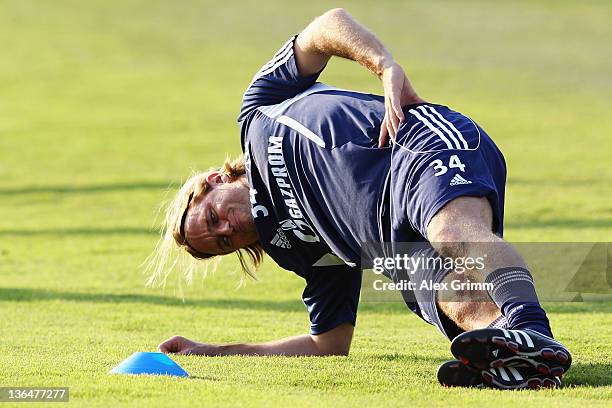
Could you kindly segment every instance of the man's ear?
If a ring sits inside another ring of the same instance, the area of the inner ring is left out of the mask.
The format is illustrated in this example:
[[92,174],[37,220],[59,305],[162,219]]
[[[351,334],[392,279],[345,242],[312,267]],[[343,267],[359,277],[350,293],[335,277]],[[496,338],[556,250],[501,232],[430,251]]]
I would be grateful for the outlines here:
[[221,172],[216,170],[212,170],[206,177],[206,181],[211,187],[219,184],[223,184],[229,182],[229,180],[228,176]]

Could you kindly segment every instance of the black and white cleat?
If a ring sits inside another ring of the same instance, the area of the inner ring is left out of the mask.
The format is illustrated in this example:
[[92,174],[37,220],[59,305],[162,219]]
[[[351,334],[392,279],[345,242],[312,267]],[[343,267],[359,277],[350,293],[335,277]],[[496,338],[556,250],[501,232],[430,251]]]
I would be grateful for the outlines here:
[[455,338],[451,345],[451,352],[459,360],[470,367],[486,372],[491,368],[515,368],[524,367],[531,368],[534,375],[539,374],[547,378],[561,377],[569,368],[572,360],[570,352],[560,343],[555,340],[529,329],[519,330],[512,330],[492,328],[486,328],[465,332]]
[[515,367],[510,366],[506,367],[490,368],[481,372],[482,378],[484,379],[486,386],[499,389],[511,390],[528,389],[553,388],[557,388],[561,387],[561,380],[558,376],[545,375],[534,373],[533,367]]
[[487,370],[477,370],[470,367],[457,360],[452,360],[441,365],[438,370],[437,376],[440,384],[446,387],[464,387],[493,388],[507,390],[534,389],[547,388],[557,388],[561,386],[561,381],[559,377],[549,376],[540,374],[534,371],[532,367],[508,367],[490,368]]
[[444,363],[438,368],[437,377],[440,384],[446,387],[483,387],[485,386],[483,377],[481,375],[481,371],[469,367],[457,360],[453,360]]

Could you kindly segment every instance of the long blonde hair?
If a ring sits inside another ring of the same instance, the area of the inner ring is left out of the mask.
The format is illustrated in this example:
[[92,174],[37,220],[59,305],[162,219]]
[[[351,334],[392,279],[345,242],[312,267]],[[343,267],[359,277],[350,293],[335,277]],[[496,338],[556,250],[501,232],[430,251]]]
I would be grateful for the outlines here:
[[[160,238],[157,243],[153,252],[146,260],[145,272],[148,276],[146,284],[153,287],[166,285],[168,278],[176,268],[180,269],[177,276],[179,285],[183,282],[191,284],[198,273],[205,277],[212,265],[212,270],[216,269],[221,256],[202,253],[196,250],[187,243],[182,225],[189,206],[190,201],[204,195],[209,187],[206,181],[207,172],[195,172],[181,187],[175,197],[165,207],[165,216]],[[257,242],[236,251],[241,266],[243,281],[245,277],[255,278],[255,272],[263,260],[264,251],[259,242]],[[227,158],[219,170],[228,177],[229,182],[233,182],[246,173],[244,156],[241,156],[233,160]]]

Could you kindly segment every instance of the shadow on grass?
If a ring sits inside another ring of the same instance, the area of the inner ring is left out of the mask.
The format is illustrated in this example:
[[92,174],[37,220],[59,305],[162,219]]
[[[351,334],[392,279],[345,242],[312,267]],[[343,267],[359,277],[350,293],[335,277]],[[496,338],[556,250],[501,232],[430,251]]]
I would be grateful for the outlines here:
[[563,378],[566,386],[590,386],[594,387],[603,386],[608,386],[612,385],[612,364],[608,363],[598,363],[578,362],[574,362],[568,373]]
[[142,303],[181,307],[194,307],[228,309],[262,310],[279,311],[293,311],[304,312],[304,305],[297,299],[293,301],[279,301],[236,299],[212,299],[184,300],[174,297],[137,294],[119,294],[97,293],[66,292],[24,288],[4,287],[0,289],[0,301],[25,302],[31,302],[55,300],[90,303]]
[[223,381],[223,379],[218,377],[210,376],[193,376],[191,375],[185,379],[190,380],[195,380],[213,382],[218,382]]
[[[574,362],[571,368],[563,378],[564,386],[569,387],[603,387],[612,385],[612,364],[608,363],[600,363]],[[395,362],[402,364],[410,364],[419,361],[432,364],[436,366],[448,360],[447,358],[441,357],[434,357],[425,355],[411,354],[399,354],[383,354],[370,356],[371,359],[384,361]]]
[[[583,313],[612,313],[612,300],[605,298],[595,300],[589,300],[578,302],[544,302],[544,308],[547,313],[574,314]],[[399,300],[395,302],[377,302],[361,301],[359,307],[359,312],[390,313],[410,312],[403,301]]]
[[[243,309],[289,311],[304,311],[304,306],[299,299],[288,301],[256,300],[242,299],[187,299],[183,300],[179,297],[139,294],[118,294],[102,293],[68,292],[40,289],[8,287],[1,287],[0,292],[0,301],[27,302],[58,300],[93,303],[144,303],[160,305],[202,307],[226,309]],[[568,313],[612,312],[612,305],[608,302],[587,302],[583,303],[561,303],[557,304],[547,303],[546,308],[549,312]],[[372,312],[409,313],[404,303],[398,302],[396,303],[363,303],[359,309],[364,312]]]
[[0,230],[0,236],[13,235],[20,237],[27,236],[86,236],[109,235],[156,235],[160,233],[152,228],[130,227],[123,227],[97,228],[71,228],[24,230],[13,229],[11,230]]
[[544,309],[549,313],[571,314],[582,313],[612,313],[612,301],[601,299],[603,300],[578,302],[558,302],[560,303],[545,302]]
[[106,192],[144,190],[165,189],[173,186],[173,183],[169,181],[145,181],[141,182],[124,183],[108,184],[80,185],[60,185],[38,186],[32,186],[13,188],[6,188],[0,189],[0,196],[4,196],[27,195],[44,193],[65,194],[81,194]]
[[377,354],[368,357],[374,360],[397,363],[409,364],[415,362],[415,360],[433,364],[437,366],[448,360],[448,358],[444,357],[436,357],[428,355],[423,355],[416,353],[403,354],[395,353],[388,353],[384,354]]
[[569,229],[578,229],[587,228],[604,229],[612,227],[612,219],[605,220],[599,219],[585,219],[575,218],[567,219],[559,218],[561,219],[547,220],[543,220],[513,221],[506,221],[504,227],[506,229],[530,229],[542,227],[564,228]]

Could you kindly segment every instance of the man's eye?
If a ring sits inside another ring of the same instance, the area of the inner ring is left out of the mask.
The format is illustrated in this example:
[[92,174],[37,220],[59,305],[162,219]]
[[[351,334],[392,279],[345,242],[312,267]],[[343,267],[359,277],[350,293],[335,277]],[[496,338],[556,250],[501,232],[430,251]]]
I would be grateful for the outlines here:
[[213,224],[216,224],[217,222],[218,221],[215,213],[211,211],[210,214],[210,218]]
[[230,241],[229,237],[223,237],[222,240],[223,244],[226,248],[230,248],[231,246],[231,239]]

